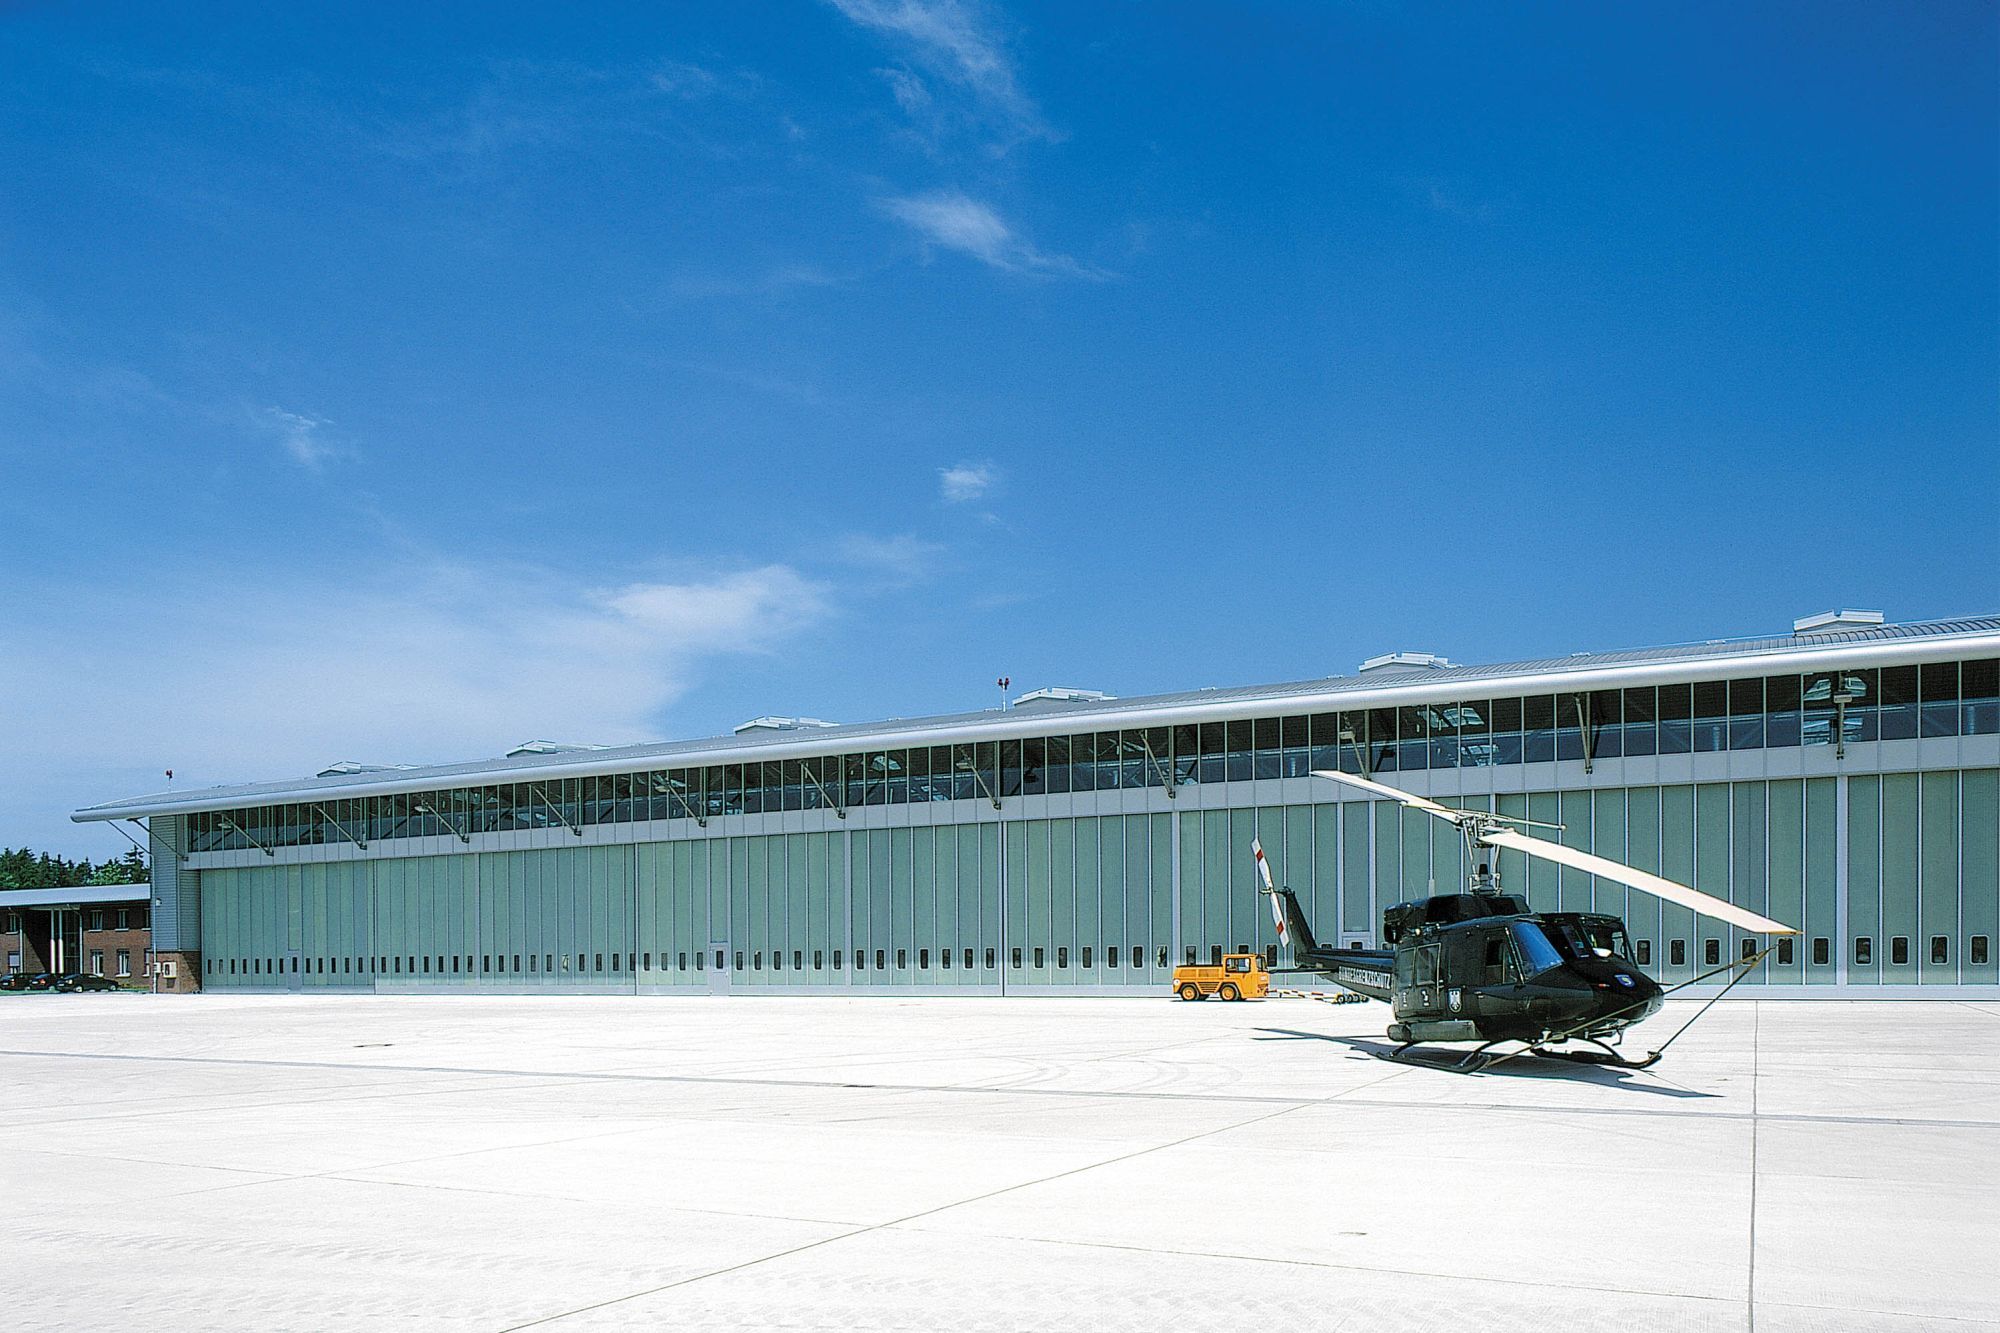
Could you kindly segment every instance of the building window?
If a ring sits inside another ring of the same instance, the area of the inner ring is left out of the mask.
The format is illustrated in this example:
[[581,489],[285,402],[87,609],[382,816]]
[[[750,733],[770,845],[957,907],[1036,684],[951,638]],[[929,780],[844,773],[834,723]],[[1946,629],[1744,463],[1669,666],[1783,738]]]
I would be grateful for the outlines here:
[[104,973],[104,953],[100,950],[93,950],[90,954],[90,970],[93,975],[101,977]]
[[1794,960],[1794,942],[1792,937],[1788,936],[1781,938],[1778,942],[1778,950],[1777,957],[1780,965],[1791,965]]
[[89,928],[94,931],[102,931],[105,927],[105,913],[101,910],[94,910],[89,913]]
[[752,970],[763,970],[763,955],[761,950],[752,952]]
[[129,909],[120,908],[116,911],[115,916],[116,928],[120,930],[129,929]]
[[1909,937],[1897,936],[1891,939],[1891,965],[1907,965],[1909,961]]
[[875,952],[875,969],[882,970],[886,969],[886,951],[878,948]]
[[1069,952],[1066,946],[1059,946],[1056,951],[1057,957],[1057,967],[1066,969],[1069,965]]
[[1167,966],[1168,950],[1166,946],[1159,946],[1157,967],[1164,970]]
[[1704,941],[1704,959],[1705,965],[1710,966],[1718,965],[1720,960],[1720,940],[1711,938]]
[[1942,965],[1948,963],[1948,937],[1944,935],[1936,935],[1931,938],[1930,955],[1931,964]]
[[1872,937],[1857,937],[1854,942],[1854,960],[1856,964],[1865,966],[1872,964]]
[[1211,959],[1211,965],[1216,966],[1221,965],[1223,956],[1223,948],[1220,944],[1210,945]]
[[[984,963],[986,970],[994,970],[996,966],[996,953],[995,949],[988,947],[984,953]],[[1015,963],[1018,967],[1018,955]]]
[[1045,968],[1046,960],[1045,948],[1038,946],[1033,949],[1033,966],[1037,969]]
[[1970,963],[1978,965],[1986,965],[1989,960],[1989,937],[1985,935],[1973,935],[1970,940]]
[[803,950],[795,950],[793,954],[793,966],[794,970],[799,970],[803,968]]
[[1830,941],[1825,937],[1816,937],[1812,940],[1811,963],[1816,966],[1824,966],[1829,963],[1830,951]]
[[1741,950],[1741,958],[1746,961],[1756,956],[1757,950],[1757,941],[1753,938],[1745,938],[1740,942]]
[[1081,967],[1089,970],[1092,966],[1092,946],[1083,946],[1081,952]]
[[[972,949],[968,948],[963,950],[962,965],[965,970],[972,970],[974,966],[974,953]],[[988,958],[987,965],[990,969],[993,965],[991,953],[992,951],[988,950]]]
[[1023,952],[1020,947],[1016,946],[1011,949],[1010,966],[1014,969],[1020,969],[1023,964]]
[[1635,942],[1635,962],[1640,966],[1649,966],[1651,962],[1651,941],[1647,939],[1641,939]]
[[815,950],[813,954],[813,966],[814,970],[824,970],[824,951],[820,950]]
[[899,948],[896,952],[896,965],[899,971],[907,968],[907,949]]
[[919,969],[928,970],[930,966],[930,950],[927,948],[919,950]]
[[1686,957],[1686,941],[1678,939],[1670,941],[1669,950],[1669,966],[1680,967],[1685,965]]

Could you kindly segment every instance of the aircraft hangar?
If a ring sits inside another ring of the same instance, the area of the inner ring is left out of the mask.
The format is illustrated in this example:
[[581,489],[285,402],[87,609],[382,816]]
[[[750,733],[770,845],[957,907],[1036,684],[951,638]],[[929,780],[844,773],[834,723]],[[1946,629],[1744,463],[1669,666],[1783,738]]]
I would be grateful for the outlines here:
[[[1801,927],[1744,983],[1764,993],[1899,997],[2000,994],[2000,616],[1888,624],[1875,612],[1811,615],[1775,636],[1468,666],[1426,653],[1385,653],[1343,677],[1122,699],[1079,688],[1032,690],[1005,709],[860,724],[762,716],[721,737],[613,748],[530,741],[498,759],[425,767],[338,763],[307,779],[161,793],[89,806],[72,818],[139,823],[152,852],[161,989],[539,993],[1161,993],[1174,963],[1277,945],[1249,858],[1257,837],[1323,937],[1372,945],[1384,906],[1464,883],[1462,843],[1444,823],[1309,774],[1339,768],[1437,799],[1559,825],[1540,834],[1683,882]],[[1670,986],[1748,954],[1760,941],[1617,885],[1504,851],[1500,878],[1536,906],[1624,915],[1641,965]]]

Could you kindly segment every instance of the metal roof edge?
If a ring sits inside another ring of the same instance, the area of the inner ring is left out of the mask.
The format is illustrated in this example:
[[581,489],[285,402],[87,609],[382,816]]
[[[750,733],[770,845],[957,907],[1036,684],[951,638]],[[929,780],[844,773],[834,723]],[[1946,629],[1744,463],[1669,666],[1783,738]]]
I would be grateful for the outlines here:
[[[1785,669],[1803,671],[1842,663],[1858,666],[1933,661],[2000,650],[2000,628],[1925,636],[1876,637],[1832,642],[1811,639],[1731,652],[1721,643],[1716,656],[1530,667],[1518,671],[1470,666],[1371,680],[1347,677],[1219,691],[1215,701],[1191,701],[1180,695],[1141,697],[1020,714],[993,712],[978,721],[912,719],[903,727],[863,724],[808,733],[780,733],[786,740],[746,744],[734,736],[713,738],[714,744],[672,742],[563,756],[564,762],[486,767],[463,763],[412,768],[387,779],[358,783],[309,779],[232,786],[171,795],[158,793],[78,808],[71,821],[85,823],[315,800],[327,800],[752,761],[765,762],[866,750],[1013,739],[1050,734],[1055,723],[1090,730],[1108,720],[1135,727],[1238,720],[1270,714],[1274,705],[1289,713],[1370,707],[1389,702],[1427,703],[1495,695],[1728,679],[1754,664],[1758,675]],[[942,715],[960,720],[979,714]]]

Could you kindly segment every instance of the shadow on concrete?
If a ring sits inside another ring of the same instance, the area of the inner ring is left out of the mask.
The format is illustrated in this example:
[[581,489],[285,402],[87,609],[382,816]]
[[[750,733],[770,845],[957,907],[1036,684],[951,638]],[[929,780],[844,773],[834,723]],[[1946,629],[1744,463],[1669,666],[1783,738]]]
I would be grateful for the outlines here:
[[1278,1028],[1257,1028],[1258,1032],[1272,1034],[1251,1039],[1262,1041],[1314,1040],[1345,1046],[1356,1053],[1412,1067],[1427,1068],[1463,1076],[1546,1079],[1581,1082],[1680,1099],[1710,1099],[1718,1094],[1704,1093],[1649,1079],[1635,1077],[1648,1071],[1576,1063],[1557,1058],[1522,1055],[1479,1069],[1468,1070],[1458,1067],[1467,1051],[1438,1047],[1420,1047],[1398,1054],[1398,1044],[1389,1041]]

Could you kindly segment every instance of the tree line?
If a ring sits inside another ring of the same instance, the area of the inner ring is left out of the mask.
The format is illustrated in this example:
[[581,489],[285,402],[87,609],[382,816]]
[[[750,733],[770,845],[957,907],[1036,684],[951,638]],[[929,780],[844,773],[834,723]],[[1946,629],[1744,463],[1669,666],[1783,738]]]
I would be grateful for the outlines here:
[[50,888],[141,883],[150,882],[149,859],[137,848],[128,849],[121,857],[94,863],[87,858],[77,861],[25,848],[0,848],[0,889]]

